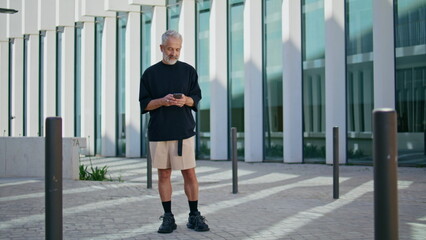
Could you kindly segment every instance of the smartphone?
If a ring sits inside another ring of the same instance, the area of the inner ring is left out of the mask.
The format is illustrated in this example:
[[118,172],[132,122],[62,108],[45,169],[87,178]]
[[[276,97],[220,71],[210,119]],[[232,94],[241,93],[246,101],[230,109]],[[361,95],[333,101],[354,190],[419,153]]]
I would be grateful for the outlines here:
[[177,99],[181,99],[183,95],[182,93],[175,93],[174,92],[173,97]]

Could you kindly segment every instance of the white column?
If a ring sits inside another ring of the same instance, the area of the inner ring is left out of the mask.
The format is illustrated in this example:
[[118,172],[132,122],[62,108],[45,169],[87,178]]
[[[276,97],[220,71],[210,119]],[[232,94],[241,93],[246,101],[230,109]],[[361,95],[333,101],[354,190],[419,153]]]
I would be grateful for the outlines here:
[[14,38],[11,51],[12,55],[11,60],[12,68],[10,73],[11,75],[11,114],[12,118],[11,123],[11,136],[23,136],[23,126],[24,122],[23,101],[23,38]]
[[87,138],[87,153],[90,155],[94,155],[95,145],[95,118],[94,114],[95,112],[94,93],[95,91],[94,86],[95,86],[94,82],[95,77],[94,66],[95,31],[94,22],[88,21],[84,23],[82,31],[81,58],[81,136]]
[[262,40],[263,36],[262,31],[262,2],[257,0],[246,0],[244,7],[244,76],[245,80],[244,89],[244,115],[245,131],[244,135],[245,153],[245,162],[263,162],[263,141],[264,137],[263,130],[263,98],[262,55]]
[[162,54],[160,48],[161,40],[161,36],[166,30],[166,7],[164,6],[155,6],[153,10],[152,24],[151,29],[151,64],[154,64],[162,60]]
[[26,73],[27,86],[26,107],[26,129],[27,136],[37,136],[41,135],[39,132],[39,65],[39,41],[38,18],[38,11],[34,11],[38,6],[38,0],[22,0],[22,11],[23,17],[22,22],[23,34],[27,34]]
[[40,136],[39,129],[39,35],[30,34],[29,36],[27,48],[27,104],[27,136]]
[[373,50],[374,62],[373,60],[374,68],[374,108],[391,108],[395,109],[396,96],[395,95],[395,55],[394,32],[394,17],[393,0],[373,0]]
[[63,120],[62,127],[63,125],[63,137],[74,137],[75,121],[75,96],[75,83],[74,72],[75,60],[74,62],[75,50],[74,38],[75,32],[74,30],[75,10],[76,5],[74,0],[67,0],[65,1],[57,1],[55,14],[56,16],[56,26],[60,26],[64,27],[62,35],[62,46],[57,46],[61,48],[62,54],[60,62],[61,64],[61,87],[60,91],[61,101],[61,116]]
[[182,0],[181,11],[179,21],[179,31],[183,38],[182,51],[180,56],[181,60],[195,67],[195,53],[196,49],[195,36],[195,31],[196,27],[195,22],[195,0]]
[[[38,0],[38,29],[45,32],[44,42],[43,49],[43,59],[40,61],[43,61],[43,79],[41,80],[43,84],[42,89],[43,87],[43,117],[43,123],[40,125],[44,126],[45,119],[48,117],[56,116],[56,46],[56,33],[55,18],[56,0]],[[42,127],[41,131],[41,135],[45,135],[45,127]]]
[[105,17],[104,28],[102,39],[103,44],[102,47],[102,63],[101,96],[101,112],[102,116],[101,120],[102,156],[116,156],[116,81],[116,17]]
[[333,163],[333,127],[339,127],[339,163],[346,163],[346,92],[345,39],[345,2],[340,0],[324,0],[325,14],[325,74],[326,78],[325,82],[326,88],[325,92],[326,110],[326,163],[329,164]]
[[[9,48],[9,44],[6,32],[7,26],[7,14],[0,14],[0,87],[0,132],[0,136],[9,136],[9,112],[8,108],[9,100],[9,72],[8,68],[9,64],[8,56]],[[6,0],[0,0],[0,5],[6,6]]]
[[61,73],[62,89],[60,89],[62,98],[61,105],[61,113],[63,120],[63,137],[74,137],[75,121],[75,113],[74,98],[75,100],[74,68],[75,64],[74,59],[75,59],[74,54],[75,47],[74,40],[74,27],[66,26],[64,29],[62,41],[62,54],[61,67],[62,71]]
[[13,43],[10,50],[11,66],[10,73],[11,83],[10,90],[11,112],[12,119],[10,122],[10,136],[23,136],[24,116],[23,108],[24,104],[23,99],[23,56],[24,50],[22,30],[22,1],[7,0],[7,8],[16,9],[19,13],[11,14],[7,14],[7,37],[11,39]]
[[[9,102],[9,72],[8,68],[9,64],[8,59],[9,45],[9,41],[3,41],[0,38],[0,97],[0,113],[1,111],[0,118],[0,136],[9,136],[9,106],[8,108]],[[7,21],[0,21],[0,25],[4,25],[0,28],[0,32],[4,29],[3,26],[5,27]],[[0,14],[0,20],[5,20],[2,19]]]
[[226,16],[227,10],[227,1],[217,1],[212,1],[210,17],[210,75],[211,83],[210,87],[211,95],[210,122],[211,140],[211,160],[224,160],[228,159],[228,126],[227,121],[228,117],[227,84],[228,79],[227,76],[227,20]]
[[126,97],[125,101],[126,103],[126,157],[140,157],[141,153],[141,131],[140,127],[141,115],[139,104],[139,87],[141,74],[140,63],[140,51],[141,53],[140,44],[140,13],[133,12],[129,12],[128,17],[126,33],[126,80],[125,84],[126,88]]
[[[43,121],[48,117],[56,116],[56,55],[56,31],[49,30],[45,32],[44,51],[43,56],[44,54],[43,65],[43,75],[44,77],[42,81],[43,83],[43,105],[44,111],[43,115],[44,119]],[[42,135],[45,134],[43,129]]]
[[284,0],[282,8],[283,24],[283,96],[283,115],[284,127],[283,132],[284,136],[284,162],[295,163],[299,163],[303,161],[303,124],[302,111],[303,111],[302,96],[303,91],[302,86],[302,55],[301,22],[301,0]]

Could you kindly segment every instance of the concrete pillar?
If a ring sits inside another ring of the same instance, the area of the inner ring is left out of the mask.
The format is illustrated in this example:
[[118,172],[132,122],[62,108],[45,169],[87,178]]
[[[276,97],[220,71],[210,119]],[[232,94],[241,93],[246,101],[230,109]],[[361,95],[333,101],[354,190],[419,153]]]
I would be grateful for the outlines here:
[[284,162],[293,163],[299,163],[303,161],[303,122],[302,113],[303,109],[302,98],[303,91],[302,86],[302,59],[301,18],[301,0],[284,0],[282,8],[283,14],[282,24],[283,32],[283,103],[283,115],[284,127],[283,132],[284,136]]
[[182,50],[181,52],[180,59],[185,62],[195,67],[195,53],[196,49],[195,36],[195,31],[196,27],[195,22],[195,0],[183,0],[181,7],[181,12],[179,20],[179,31],[183,38]]
[[43,52],[39,52],[44,57],[41,60],[43,65],[43,69],[41,69],[43,78],[40,80],[42,84],[41,88],[43,89],[42,104],[43,111],[41,116],[43,120],[40,124],[41,126],[41,134],[43,137],[45,133],[44,124],[44,118],[49,117],[56,116],[56,69],[56,31],[55,18],[56,0],[38,0],[38,30],[43,31],[44,37]]
[[9,51],[10,55],[9,57],[10,71],[10,87],[9,98],[11,106],[10,111],[11,120],[10,123],[10,136],[24,136],[24,103],[23,99],[24,89],[23,61],[24,45],[24,41],[22,31],[22,1],[7,0],[7,8],[15,9],[19,11],[14,14],[7,14],[7,37],[11,39],[9,47],[10,47]]
[[26,136],[40,136],[39,127],[39,55],[39,41],[38,18],[38,11],[34,11],[38,6],[38,0],[22,0],[22,4],[23,24],[22,23],[23,32],[26,36],[26,71],[26,80],[27,84],[26,97],[26,124]]
[[339,127],[339,163],[346,163],[346,78],[345,33],[345,2],[338,0],[324,0],[325,16],[325,77],[326,75],[325,82],[326,88],[325,92],[326,110],[326,164],[333,164],[333,127]]
[[263,36],[262,31],[262,2],[257,0],[246,0],[244,7],[244,77],[245,81],[244,88],[244,109],[245,137],[244,141],[245,147],[245,162],[263,162],[263,144],[264,140],[263,127],[263,87],[262,64],[262,40]]
[[396,96],[395,95],[395,54],[394,31],[394,7],[393,0],[373,0],[373,55],[374,61],[373,60],[374,69],[374,108],[391,108],[395,109]]
[[228,159],[228,130],[228,126],[227,122],[228,116],[227,83],[228,79],[227,74],[228,70],[227,57],[227,18],[223,16],[227,11],[227,1],[212,1],[210,17],[210,77],[211,81],[210,90],[211,97],[210,120],[211,142],[211,151],[210,155],[212,160],[224,160]]
[[102,118],[101,120],[102,156],[116,156],[116,78],[116,17],[105,17],[104,28],[102,39],[103,44],[102,47],[102,58],[101,103],[101,112]]
[[57,1],[55,14],[56,18],[56,25],[64,27],[62,37],[62,46],[60,46],[62,54],[60,61],[61,66],[61,89],[59,89],[61,98],[61,116],[63,120],[63,137],[73,137],[75,134],[75,87],[75,76],[74,72],[75,58],[75,30],[74,26],[75,10],[75,0],[67,0],[65,1]]
[[141,157],[141,127],[140,121],[141,117],[139,103],[138,105],[139,97],[139,88],[141,72],[140,65],[141,57],[140,30],[141,32],[140,19],[140,12],[129,12],[126,33],[126,80],[125,84],[126,88],[126,100],[125,98],[126,106],[126,157]]
[[86,19],[85,20],[82,31],[81,58],[81,128],[81,136],[87,138],[87,153],[90,155],[94,155],[95,145],[95,104],[94,100],[95,84],[94,59],[95,37],[95,29],[94,18]]
[[[0,116],[0,136],[9,136],[9,96],[9,68],[8,70],[9,63],[8,58],[9,54],[9,45],[8,41],[4,41],[4,39],[0,39],[0,85],[2,86],[0,89],[0,112],[2,113]],[[6,23],[5,19],[2,19],[0,14],[0,32],[5,29]]]
[[166,16],[166,7],[164,6],[154,6],[153,13],[151,31],[151,64],[154,64],[162,60],[162,54],[160,48],[161,40],[161,36],[166,30],[167,21]]

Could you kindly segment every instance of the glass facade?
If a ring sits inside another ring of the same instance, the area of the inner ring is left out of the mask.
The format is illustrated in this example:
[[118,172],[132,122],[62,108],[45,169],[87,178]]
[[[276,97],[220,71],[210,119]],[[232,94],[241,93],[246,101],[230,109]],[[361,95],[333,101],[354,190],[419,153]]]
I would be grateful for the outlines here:
[[9,42],[8,55],[9,65],[8,72],[9,70],[8,79],[8,116],[8,136],[12,136],[12,130],[11,132],[12,126],[12,122],[13,118],[12,111],[12,79],[13,59],[13,53],[14,39],[10,39]]
[[[142,7],[141,22],[141,75],[151,64],[151,29],[152,23],[153,11],[152,7],[146,7]],[[147,157],[148,140],[147,131],[148,133],[149,114],[143,114],[141,117],[141,155]]]
[[426,0],[395,0],[395,26],[396,82],[396,109],[398,116],[398,157],[400,165],[425,165],[426,163],[426,100]]
[[302,68],[303,82],[303,138],[304,144],[303,148],[304,162],[325,163],[325,31],[324,8],[324,0],[302,0],[302,58],[303,64]]
[[95,90],[94,94],[95,100],[95,154],[101,154],[102,147],[101,134],[101,116],[102,118],[101,111],[101,86],[102,80],[101,82],[102,76],[102,39],[104,24],[104,18],[100,17],[96,17],[95,20],[95,80],[94,78],[95,84]]
[[167,0],[167,28],[168,30],[172,30],[179,31],[179,19],[181,7],[181,4],[182,0]]
[[27,136],[27,118],[28,104],[27,100],[28,90],[28,60],[29,62],[28,55],[28,49],[29,35],[24,35],[23,57],[23,136]]
[[63,47],[62,47],[64,28],[62,27],[57,27],[56,36],[57,39],[56,44],[56,115],[61,117],[62,113],[62,108],[61,110],[62,104],[62,98],[61,94],[62,82],[62,57]]
[[40,31],[39,40],[39,136],[43,136],[44,130],[44,63],[45,65],[44,56],[45,41],[46,35],[45,31]]
[[228,116],[229,118],[228,123],[229,125],[228,130],[235,126],[237,129],[237,150],[238,158],[244,158],[244,31],[243,33],[244,27],[244,15],[243,17],[244,9],[244,0],[230,0],[228,3],[228,75]]
[[348,163],[361,164],[372,164],[372,129],[373,93],[373,57],[372,6],[373,2],[370,0],[346,0],[346,12],[345,16],[346,28],[346,50],[347,72],[346,74],[347,86],[347,153]]
[[75,62],[74,74],[75,80],[75,91],[74,96],[75,104],[74,111],[75,134],[74,132],[75,137],[81,137],[81,113],[82,115],[81,108],[82,110],[81,101],[81,96],[82,72],[81,74],[82,66],[82,60],[81,56],[82,52],[82,37],[83,23],[76,23],[75,26],[75,56],[74,60]]
[[202,95],[203,99],[200,102],[197,118],[198,127],[197,156],[198,159],[210,159],[210,88],[209,65],[209,53],[210,47],[209,47],[210,13],[211,1],[207,0],[208,1],[198,1],[197,4],[197,45],[196,66],[198,74],[200,87],[202,90]]
[[282,78],[283,78],[282,65],[282,0],[263,0],[263,58],[263,81],[264,121],[264,160],[282,160],[283,156],[283,85]]
[[128,17],[127,13],[117,13],[118,20],[117,23],[117,79],[116,90],[117,100],[116,119],[117,127],[116,125],[117,147],[117,156],[125,156],[126,150],[126,118],[125,103],[126,105],[125,96],[126,92],[125,80],[126,74],[125,70],[126,66],[126,33],[127,21]]

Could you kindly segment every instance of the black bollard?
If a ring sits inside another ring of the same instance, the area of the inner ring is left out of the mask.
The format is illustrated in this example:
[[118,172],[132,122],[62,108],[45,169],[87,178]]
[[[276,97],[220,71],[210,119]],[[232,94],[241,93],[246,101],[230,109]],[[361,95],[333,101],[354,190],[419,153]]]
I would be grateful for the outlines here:
[[398,240],[398,211],[397,188],[397,142],[396,138],[397,134],[397,119],[395,110],[387,108],[373,110],[373,124],[374,178],[374,198],[375,220],[375,239],[378,240],[384,239],[389,240]]
[[233,188],[233,194],[239,193],[238,192],[238,166],[237,147],[237,129],[234,127],[232,127],[231,130],[231,144],[232,164],[232,168]]
[[333,127],[333,197],[334,199],[338,199],[339,197],[339,128],[337,127]]
[[62,186],[62,119],[59,117],[49,117],[46,119],[45,148],[45,209],[46,213],[45,217],[46,231],[46,240],[60,240],[63,238],[63,217]]

